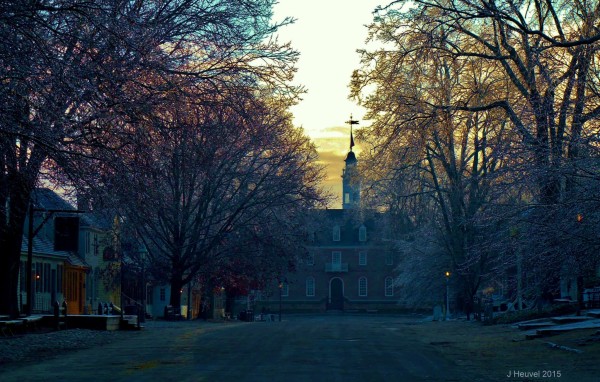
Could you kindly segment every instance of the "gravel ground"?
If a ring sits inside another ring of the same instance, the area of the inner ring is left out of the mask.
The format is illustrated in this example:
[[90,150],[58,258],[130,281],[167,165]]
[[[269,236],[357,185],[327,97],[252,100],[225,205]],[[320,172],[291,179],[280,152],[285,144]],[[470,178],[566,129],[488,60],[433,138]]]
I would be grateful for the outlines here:
[[38,332],[19,334],[13,337],[4,337],[0,338],[0,367],[9,363],[35,361],[42,359],[56,356],[67,351],[74,351],[105,344],[125,338],[132,333],[120,331],[103,331],[83,329],[74,329],[58,331],[48,331],[41,328]]
[[[106,331],[83,329],[74,329],[55,331],[43,327],[35,332],[30,332],[12,337],[0,337],[0,367],[8,364],[28,362],[54,357],[69,351],[76,351],[106,344],[116,341],[124,340],[132,337],[140,333],[133,331]],[[144,325],[144,331],[159,330],[163,328],[176,327],[193,324],[189,321],[167,321],[158,320],[154,321],[147,321]]]

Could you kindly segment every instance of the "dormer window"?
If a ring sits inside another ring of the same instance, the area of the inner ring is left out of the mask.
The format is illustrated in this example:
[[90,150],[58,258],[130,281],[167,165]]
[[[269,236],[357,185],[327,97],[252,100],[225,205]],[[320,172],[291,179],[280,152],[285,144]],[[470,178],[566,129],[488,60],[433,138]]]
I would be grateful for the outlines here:
[[360,242],[364,242],[366,241],[367,231],[366,227],[363,225],[361,225],[359,229],[359,240]]
[[333,241],[339,241],[341,240],[341,236],[340,227],[341,226],[337,225],[333,227]]

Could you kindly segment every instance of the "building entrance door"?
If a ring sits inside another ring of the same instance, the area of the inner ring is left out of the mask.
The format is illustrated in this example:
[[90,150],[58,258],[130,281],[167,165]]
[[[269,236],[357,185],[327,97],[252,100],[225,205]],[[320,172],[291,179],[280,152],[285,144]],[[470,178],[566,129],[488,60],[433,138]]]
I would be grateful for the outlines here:
[[65,269],[65,276],[63,288],[65,299],[67,303],[67,310],[68,314],[83,314],[83,302],[85,298],[84,281],[84,271],[78,268],[66,266]]
[[343,283],[340,278],[335,278],[330,281],[330,290],[329,303],[328,310],[343,310],[344,306],[344,300]]

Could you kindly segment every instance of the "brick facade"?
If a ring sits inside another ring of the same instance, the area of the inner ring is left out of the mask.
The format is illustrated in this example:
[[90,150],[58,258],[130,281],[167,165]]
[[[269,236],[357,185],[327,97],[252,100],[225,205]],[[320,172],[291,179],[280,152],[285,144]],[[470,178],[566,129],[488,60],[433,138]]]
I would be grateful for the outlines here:
[[315,218],[322,222],[315,231],[310,233],[307,245],[308,256],[301,261],[296,272],[286,275],[288,284],[282,296],[282,302],[288,310],[324,311],[329,310],[388,310],[394,308],[398,299],[398,291],[393,287],[394,272],[398,262],[397,255],[384,241],[385,225],[385,215],[373,214],[368,218],[361,219],[359,210],[339,210],[315,211]]
[[361,209],[361,181],[358,171],[356,154],[352,151],[353,142],[351,138],[350,150],[344,161],[345,167],[342,177],[343,192],[342,197],[342,209],[331,209],[315,211],[310,228],[307,228],[308,236],[306,245],[308,256],[298,262],[296,271],[285,276],[287,284],[280,289],[276,284],[264,295],[268,296],[257,303],[257,308],[274,311],[281,305],[285,312],[360,311],[394,311],[400,309],[401,292],[394,286],[395,270],[398,265],[399,254],[392,246],[390,226],[387,222],[388,215],[367,210]]

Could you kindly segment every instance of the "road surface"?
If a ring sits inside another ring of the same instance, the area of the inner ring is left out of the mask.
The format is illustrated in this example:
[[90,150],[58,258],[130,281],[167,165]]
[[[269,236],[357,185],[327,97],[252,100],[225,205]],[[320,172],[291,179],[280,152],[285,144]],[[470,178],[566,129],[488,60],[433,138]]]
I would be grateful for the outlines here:
[[288,316],[281,322],[237,322],[221,324],[198,322],[180,322],[151,325],[143,331],[132,333],[124,339],[106,345],[64,354],[58,354],[34,364],[10,365],[0,372],[0,381],[250,381],[314,381],[473,381],[481,379],[462,374],[460,368],[440,356],[435,347],[417,340],[402,329],[416,323],[420,318],[385,316],[357,316],[356,315]]

